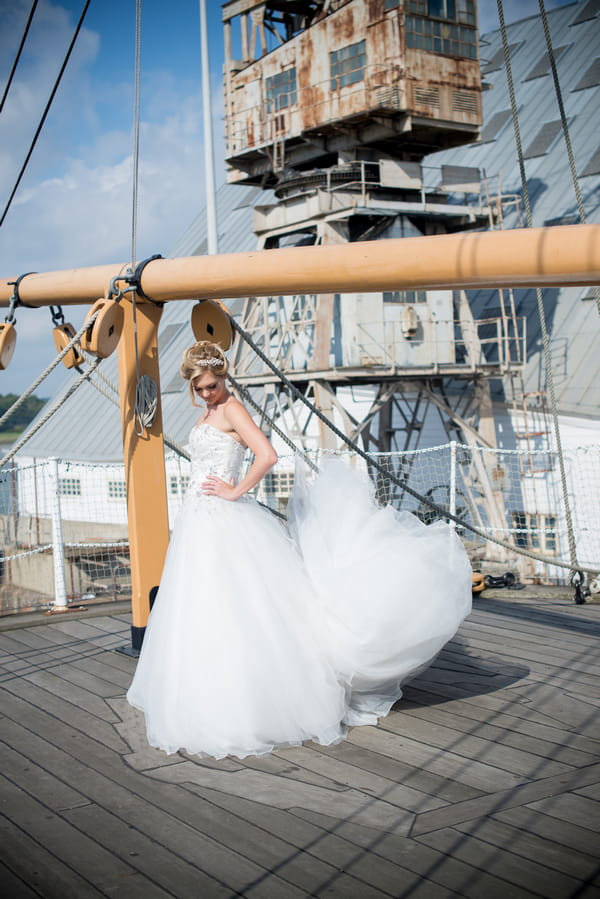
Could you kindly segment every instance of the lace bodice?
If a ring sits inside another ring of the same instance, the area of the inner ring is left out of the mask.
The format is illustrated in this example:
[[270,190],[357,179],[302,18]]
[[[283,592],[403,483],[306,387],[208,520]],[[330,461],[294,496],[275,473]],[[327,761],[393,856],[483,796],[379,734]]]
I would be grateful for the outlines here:
[[232,477],[237,482],[246,450],[239,442],[229,435],[205,422],[194,427],[191,432],[189,442],[191,459],[190,488],[189,492],[193,497],[205,500],[214,500],[219,498],[202,495],[200,489],[201,485],[208,475],[215,475],[228,483]]

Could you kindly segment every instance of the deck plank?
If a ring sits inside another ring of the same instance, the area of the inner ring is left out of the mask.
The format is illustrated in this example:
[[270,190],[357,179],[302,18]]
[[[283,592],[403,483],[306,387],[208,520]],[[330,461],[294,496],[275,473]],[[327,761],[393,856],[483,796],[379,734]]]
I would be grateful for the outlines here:
[[540,752],[546,756],[576,766],[590,763],[597,758],[600,744],[576,733],[565,734],[563,729],[554,725],[543,724],[503,712],[496,712],[486,719],[468,703],[457,700],[447,702],[442,706],[437,704],[436,696],[414,688],[408,688],[402,706],[402,713],[409,717],[421,717],[433,723],[449,724],[467,733],[473,732],[482,737],[510,745]]
[[0,871],[15,899],[83,899],[107,896],[147,899],[250,896],[256,899],[299,899],[306,895],[352,899],[409,896],[413,899],[561,897],[600,897],[600,875],[597,868],[600,795],[600,732],[597,725],[600,702],[600,606],[561,603],[550,596],[534,601],[508,595],[478,601],[471,616],[432,666],[406,687],[405,696],[377,727],[352,728],[345,742],[328,748],[309,743],[256,759],[214,761],[181,753],[169,756],[147,746],[143,716],[129,707],[124,696],[135,670],[135,659],[114,651],[129,642],[129,617],[124,613],[65,619],[53,615],[43,624],[0,631],[2,801],[0,827],[3,856]]
[[[582,881],[581,877],[572,877],[549,868],[530,858],[526,858],[512,851],[512,844],[499,847],[483,840],[472,834],[467,835],[453,828],[449,828],[420,836],[418,840],[453,857],[471,864],[505,882],[506,895],[510,895],[511,888],[529,889],[545,899],[561,899],[575,894]],[[600,896],[600,889],[596,892],[595,888],[591,887],[590,896]]]
[[561,842],[560,827],[556,827],[554,840],[541,837],[505,823],[488,819],[456,825],[456,829],[465,834],[475,836],[479,839],[502,850],[509,846],[512,853],[535,861],[551,870],[555,870],[596,885],[600,885],[600,874],[597,855],[585,853],[572,847],[570,852],[566,853]]

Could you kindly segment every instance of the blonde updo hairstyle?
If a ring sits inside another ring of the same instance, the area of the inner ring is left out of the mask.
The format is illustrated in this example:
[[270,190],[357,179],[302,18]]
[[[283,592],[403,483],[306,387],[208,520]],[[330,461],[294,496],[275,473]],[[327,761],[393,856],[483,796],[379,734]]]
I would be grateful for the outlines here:
[[184,379],[189,381],[189,387],[193,405],[196,405],[193,380],[209,371],[219,377],[225,377],[228,370],[228,362],[221,347],[217,344],[203,340],[196,343],[185,351],[180,369],[180,374]]

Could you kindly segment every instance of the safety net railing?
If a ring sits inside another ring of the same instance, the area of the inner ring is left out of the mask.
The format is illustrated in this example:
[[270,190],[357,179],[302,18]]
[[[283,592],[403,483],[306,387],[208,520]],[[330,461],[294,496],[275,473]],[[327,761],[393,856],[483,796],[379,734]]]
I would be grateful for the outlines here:
[[[370,478],[376,503],[414,514],[428,525],[446,514],[464,542],[475,570],[492,573],[511,569],[523,582],[568,583],[569,570],[528,556],[529,552],[559,561],[568,558],[567,524],[560,510],[560,476],[555,453],[547,450],[517,450],[489,449],[450,442],[440,446],[403,452],[372,454],[376,468],[352,451],[309,450],[307,456],[318,469],[333,455],[362,470]],[[79,462],[55,459],[35,460],[23,458],[0,469],[0,614],[123,599],[130,595],[131,584],[125,476],[123,464]],[[592,444],[563,452],[580,564],[590,570],[600,570],[600,445]],[[283,519],[296,473],[297,458],[284,446],[278,463],[255,490],[256,498]],[[180,508],[190,482],[189,460],[170,450],[165,458],[170,525]]]

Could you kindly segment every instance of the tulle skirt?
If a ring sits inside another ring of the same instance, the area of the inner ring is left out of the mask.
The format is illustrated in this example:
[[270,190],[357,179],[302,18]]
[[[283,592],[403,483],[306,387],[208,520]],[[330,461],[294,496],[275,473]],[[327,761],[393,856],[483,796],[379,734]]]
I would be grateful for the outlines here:
[[181,750],[217,758],[267,753],[277,746],[297,745],[309,739],[328,745],[343,739],[348,726],[375,723],[401,695],[401,684],[431,662],[471,609],[471,566],[454,531],[443,523],[424,526],[414,515],[376,506],[368,478],[333,459],[311,485],[298,475],[289,511],[290,531],[250,497],[236,501],[187,499],[175,524],[158,595],[148,625],[135,676],[127,695],[130,703],[145,712],[148,743],[169,753]]

